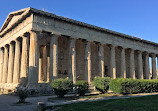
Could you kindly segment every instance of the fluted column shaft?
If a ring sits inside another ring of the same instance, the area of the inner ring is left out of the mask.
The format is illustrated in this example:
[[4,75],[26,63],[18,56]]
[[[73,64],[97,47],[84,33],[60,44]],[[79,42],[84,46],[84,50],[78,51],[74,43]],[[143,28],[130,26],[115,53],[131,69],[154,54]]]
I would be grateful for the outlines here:
[[156,67],[156,55],[154,54],[152,54],[152,78],[155,79],[157,78]]
[[4,49],[4,60],[3,73],[2,83],[7,83],[7,79],[8,71],[8,46],[5,46]]
[[21,71],[20,78],[23,79],[27,80],[28,76],[28,66],[29,52],[29,38],[24,36],[22,42],[22,52],[21,65]]
[[44,81],[42,79],[42,58],[39,58],[39,82],[40,82]]
[[9,58],[8,71],[7,83],[12,83],[13,82],[13,78],[14,64],[14,44],[10,43],[9,54]]
[[42,47],[44,48],[41,50],[43,50],[42,53],[42,73],[43,71],[42,77],[43,81],[47,81],[47,46],[46,45]]
[[39,52],[38,45],[38,33],[36,32],[32,32],[34,31],[30,32],[30,40],[29,55],[29,68],[28,83],[28,87],[35,87],[33,86],[37,85],[38,81],[38,70],[39,66],[38,68],[39,64],[39,59],[38,55],[39,57],[39,54],[38,50]]
[[126,67],[125,54],[125,49],[123,48],[121,48],[121,76],[122,78],[126,78]]
[[13,79],[13,83],[19,83],[20,75],[20,41],[18,40],[14,41],[16,42],[15,45],[15,52],[14,65],[14,70]]
[[53,40],[54,35],[51,35],[50,48],[50,78],[49,76],[51,82],[53,78],[53,45],[54,41],[53,43],[54,38]]
[[143,79],[144,78],[143,75],[143,67],[142,56],[142,52],[140,51],[138,51],[138,75],[139,79]]
[[47,44],[47,76],[46,81],[49,82],[50,82],[50,44]]
[[43,82],[42,74],[43,75],[42,69],[43,67],[42,62],[42,58],[43,54],[42,56],[43,51],[43,47],[41,46],[39,46],[39,75],[38,73],[39,77],[39,82]]
[[90,85],[91,82],[91,43],[89,42],[87,42],[85,48],[85,73],[86,81],[87,79]]
[[4,58],[4,48],[1,48],[1,52],[0,63],[0,83],[2,83],[3,71]]
[[103,45],[100,44],[99,47],[99,54],[98,52],[99,60],[99,73],[101,74],[98,74],[102,77],[104,77],[105,70],[104,67],[104,49]]
[[149,54],[147,52],[145,55],[145,71],[146,79],[152,79],[150,78],[150,74],[149,61]]
[[110,56],[111,54],[110,63],[110,77],[114,79],[116,78],[116,66],[115,53],[115,47],[114,46],[110,46]]
[[134,50],[131,49],[130,52],[130,77],[133,79],[135,79],[135,65],[134,60],[135,62],[134,57]]
[[58,77],[58,39],[57,35],[54,35],[52,39],[53,39],[53,77],[56,78]]
[[70,52],[70,60],[69,58],[70,64],[69,71],[70,75],[72,78],[73,83],[76,83],[76,49],[75,45],[76,41],[75,39],[71,39],[70,42],[70,47],[69,52],[70,50],[69,54]]

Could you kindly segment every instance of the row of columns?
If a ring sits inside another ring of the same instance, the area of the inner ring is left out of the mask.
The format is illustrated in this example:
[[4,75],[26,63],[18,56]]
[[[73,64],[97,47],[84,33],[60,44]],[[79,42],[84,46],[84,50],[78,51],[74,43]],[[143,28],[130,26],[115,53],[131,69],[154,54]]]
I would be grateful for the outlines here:
[[[58,77],[58,36],[56,35],[52,35],[50,45],[50,80]],[[69,73],[72,76],[70,76],[74,83],[76,82],[76,48],[75,43],[76,45],[76,40],[72,38],[70,38],[69,53],[70,53]],[[86,80],[90,83],[92,82],[91,67],[91,42],[88,42],[88,40],[85,44],[85,76]],[[138,69],[139,79],[144,79],[143,73],[147,74],[146,75],[145,78],[150,80],[149,75],[150,77],[149,64],[149,55],[147,52],[145,55],[145,72],[143,72],[143,63],[142,52],[140,51],[138,51]],[[110,45],[110,56],[111,54],[110,61],[110,77],[112,78],[116,78],[116,61],[115,46]],[[99,60],[99,75],[102,77],[104,77],[104,71],[105,73],[104,64],[104,45],[100,43],[99,48],[98,56]],[[134,50],[130,49],[129,58],[129,72],[130,78],[136,79],[135,68],[135,57]],[[121,48],[121,70],[121,76],[122,78],[126,78],[126,59],[125,48]],[[153,67],[152,72],[154,76],[152,77],[155,78],[156,78],[156,62],[155,57],[157,56],[152,56],[152,61]]]
[[[76,40],[71,38],[70,39],[70,61],[69,74],[72,75],[72,79],[75,83],[76,81],[76,51],[75,46]],[[90,84],[92,82],[91,69],[91,42],[86,42],[85,47],[85,75],[86,81],[87,79]],[[52,75],[57,76],[58,62],[57,56],[58,44],[58,37],[57,37],[54,35],[52,39],[53,39],[53,46],[54,46],[52,50],[53,50],[53,71],[54,71]],[[116,78],[116,60],[115,55],[116,57],[115,50],[115,46],[110,45],[110,56],[111,54],[110,61],[110,74],[111,78]],[[101,77],[104,77],[104,70],[105,72],[104,65],[104,46],[105,45],[101,44],[99,46],[99,51],[98,55],[99,61],[99,73]],[[135,68],[135,57],[134,50],[130,49],[129,60],[129,70],[130,70],[129,72],[130,78],[136,79]],[[121,76],[122,78],[126,78],[126,59],[125,48],[121,48]],[[139,74],[138,78],[140,79],[144,79],[143,72],[143,63],[142,52],[140,51],[138,51],[138,74]],[[147,52],[145,55],[145,69],[146,79],[150,79],[149,76],[150,76],[149,63],[149,55]],[[156,78],[156,57],[153,53],[152,55],[152,67],[153,78]]]
[[[22,36],[22,53],[21,50],[21,42],[19,38],[9,44],[5,45],[5,47],[1,48],[1,56],[0,61],[1,59],[0,68],[0,83],[19,83],[21,78],[26,78],[28,81],[28,86],[36,85],[41,78],[42,62],[40,58],[38,42],[38,32],[33,32],[33,30],[30,34],[30,37],[26,36]],[[58,36],[56,35],[51,35],[51,39],[49,47],[50,51],[50,56],[48,59],[46,58],[48,68],[46,70],[45,68],[45,73],[48,73],[48,81],[58,77]],[[76,45],[76,39],[70,38],[70,54],[69,73],[74,83],[76,82],[76,48],[75,43]],[[149,55],[147,52],[145,55],[145,59],[144,64],[145,68],[145,72],[143,72],[143,63],[142,52],[138,50],[138,69],[139,79],[143,79],[145,74],[146,79],[150,79],[149,60]],[[86,80],[90,83],[92,82],[91,65],[91,42],[86,42],[85,47],[85,76]],[[116,78],[116,61],[115,46],[110,45],[110,77],[112,78]],[[99,75],[103,77],[104,77],[104,71],[105,73],[104,65],[104,61],[105,57],[104,52],[104,45],[100,43],[99,48],[98,56],[99,64]],[[131,78],[135,79],[136,75],[135,74],[135,65],[134,50],[130,49],[129,58],[129,72],[130,78]],[[120,65],[121,71],[121,77],[126,78],[126,59],[125,48],[121,48],[121,59],[120,57],[121,63],[121,67]],[[156,55],[152,54],[152,72],[153,78],[157,78],[156,67]],[[45,53],[47,54],[47,49]],[[15,45],[15,49],[14,51],[14,47]]]
[[19,83],[20,79],[21,78],[25,77],[26,79],[28,72],[27,70],[28,66],[27,68],[28,60],[28,39],[29,41],[28,37],[23,36],[22,39],[22,54],[21,52],[21,48],[20,50],[21,45],[21,41],[19,40],[20,38],[16,39],[18,40],[13,41],[9,44],[8,44],[1,48],[1,55],[0,72],[0,83]]

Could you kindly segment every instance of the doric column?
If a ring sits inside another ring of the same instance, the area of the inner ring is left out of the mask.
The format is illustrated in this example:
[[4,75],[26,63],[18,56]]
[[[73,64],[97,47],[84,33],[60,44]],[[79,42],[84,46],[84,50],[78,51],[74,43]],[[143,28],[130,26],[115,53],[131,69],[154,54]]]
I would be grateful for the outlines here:
[[21,64],[21,71],[20,78],[22,83],[23,81],[23,84],[26,84],[28,77],[28,66],[29,52],[29,37],[27,36],[28,37],[23,36],[22,43],[22,49]]
[[40,56],[39,61],[39,82],[40,82],[44,81],[42,79],[42,58]]
[[116,78],[116,66],[115,53],[115,47],[111,45],[110,48],[110,57],[111,55],[110,62],[110,77],[114,79]]
[[54,35],[51,35],[50,48],[50,78],[49,76],[50,80],[50,83],[52,81],[53,77],[53,50],[54,38],[53,40]]
[[101,43],[99,46],[99,50],[98,54],[99,58],[99,73],[101,74],[98,74],[102,77],[104,77],[104,71],[105,73],[104,64],[104,47]]
[[39,52],[38,45],[38,33],[33,31],[31,32],[30,33],[30,40],[29,55],[29,68],[28,83],[28,87],[35,87],[36,84],[37,86],[38,80],[38,70],[39,66],[38,68],[39,61],[39,57],[37,56],[39,56],[38,52],[39,54],[38,50]]
[[8,68],[8,72],[7,83],[12,83],[13,82],[13,78],[14,64],[14,44],[12,41],[9,46],[10,46],[9,49],[9,59]]
[[55,36],[54,35],[53,40],[54,38],[53,43],[54,41],[53,46],[53,77],[57,78],[58,76],[58,38],[59,37]]
[[134,60],[135,62],[134,57],[134,50],[131,49],[130,52],[130,77],[133,79],[135,79],[135,65]]
[[123,48],[121,48],[121,76],[122,78],[126,78],[126,67],[125,54],[125,49]]
[[91,43],[89,42],[88,41],[85,45],[85,73],[86,81],[87,79],[90,85],[91,82]]
[[139,79],[143,79],[144,78],[143,75],[143,67],[142,56],[142,52],[140,51],[138,51],[138,75]]
[[42,49],[43,50],[42,53],[42,74],[43,72],[42,77],[43,81],[47,81],[47,46],[45,44]]
[[50,82],[50,44],[47,44],[47,79],[46,77],[47,82]]
[[146,79],[152,79],[150,78],[150,74],[149,61],[149,54],[147,53],[145,53],[145,71]]
[[69,64],[70,63],[69,69],[69,73],[72,78],[73,83],[77,82],[76,81],[76,49],[75,45],[76,41],[75,39],[71,39],[70,42],[70,43],[69,47],[70,45],[69,50],[69,55],[70,55],[69,59],[70,57],[69,62],[70,60]]
[[15,51],[14,64],[14,70],[13,79],[13,83],[19,83],[20,75],[20,42],[17,38],[17,40],[15,40]]
[[8,52],[9,48],[7,44],[4,48],[4,61],[3,70],[3,74],[2,83],[6,83],[7,82],[8,68]]
[[156,67],[156,55],[154,54],[150,55],[152,56],[152,78],[155,79],[157,78]]
[[0,55],[1,53],[0,60],[0,83],[2,83],[3,71],[4,58],[4,48],[1,48],[1,52]]
[[57,78],[58,76],[58,37],[61,35],[56,35],[54,34],[52,35],[51,36],[50,51],[50,80],[54,79],[52,78]]

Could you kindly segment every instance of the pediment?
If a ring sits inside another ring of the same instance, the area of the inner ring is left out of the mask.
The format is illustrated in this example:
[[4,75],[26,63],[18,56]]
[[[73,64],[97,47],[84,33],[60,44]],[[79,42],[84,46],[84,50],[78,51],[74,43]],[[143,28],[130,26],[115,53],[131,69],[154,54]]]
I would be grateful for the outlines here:
[[19,11],[11,12],[8,16],[3,25],[0,31],[1,32],[6,29],[7,29],[13,25],[19,18],[21,18],[24,13],[28,10],[30,9],[28,8],[20,10]]

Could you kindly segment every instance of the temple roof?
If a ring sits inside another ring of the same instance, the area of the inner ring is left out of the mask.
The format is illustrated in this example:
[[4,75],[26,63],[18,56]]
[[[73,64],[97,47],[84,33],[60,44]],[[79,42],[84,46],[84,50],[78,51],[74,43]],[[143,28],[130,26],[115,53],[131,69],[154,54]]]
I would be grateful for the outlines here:
[[92,25],[82,22],[75,20],[60,16],[56,15],[55,14],[40,10],[34,8],[28,7],[29,8],[22,9],[18,11],[12,12],[9,14],[2,27],[0,31],[0,37],[8,32],[9,30],[10,29],[18,24],[24,19],[31,13],[41,14],[42,15],[54,18],[55,19],[56,19],[67,22],[78,25],[89,28],[95,30],[103,32],[108,33],[122,37],[128,38],[131,39],[142,42],[149,44],[155,45],[158,46],[158,43],[156,43],[149,41],[143,39],[128,35],[114,31],[107,29]]

